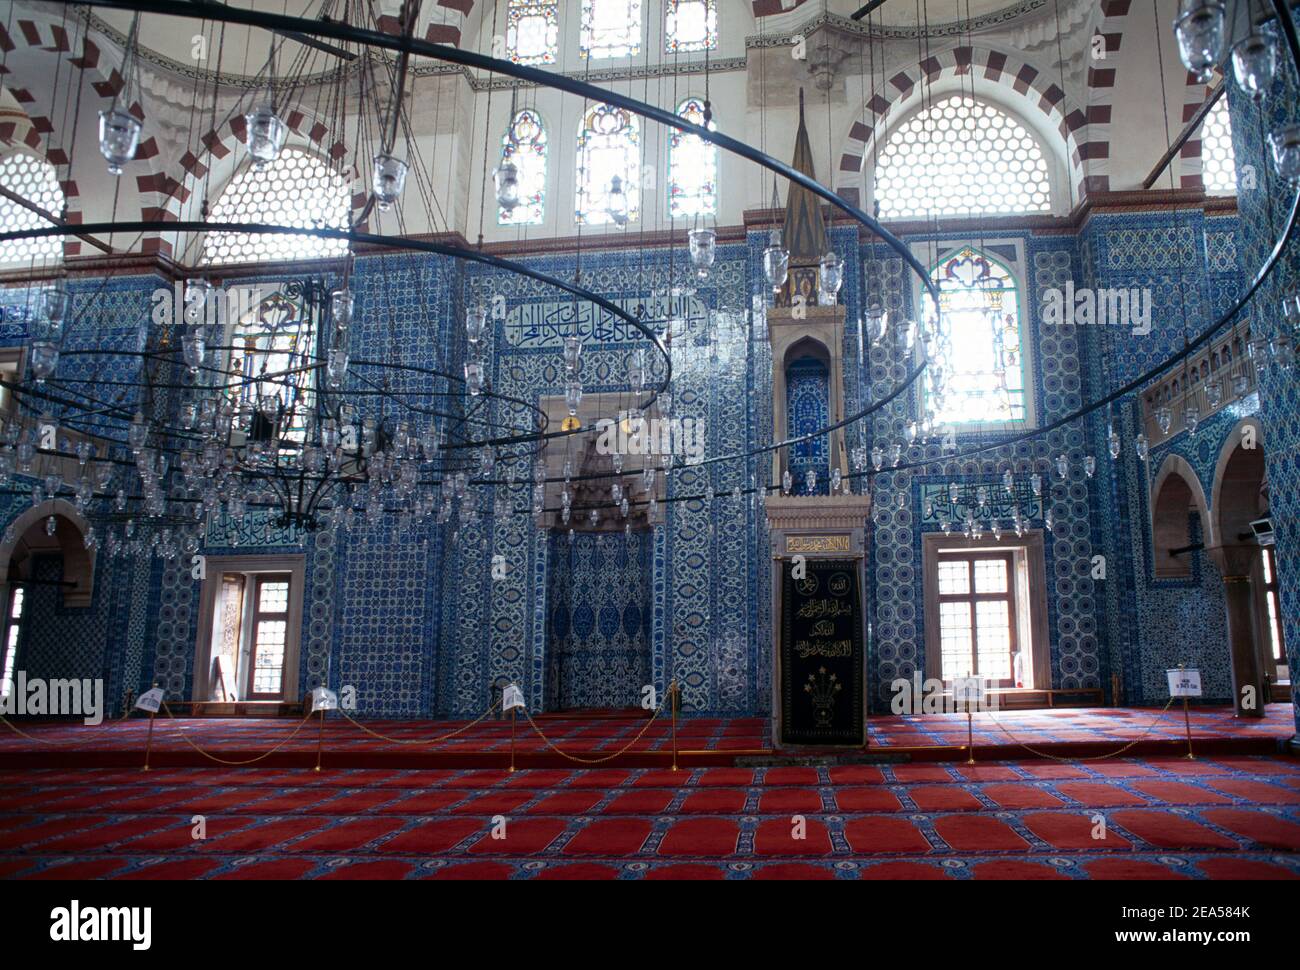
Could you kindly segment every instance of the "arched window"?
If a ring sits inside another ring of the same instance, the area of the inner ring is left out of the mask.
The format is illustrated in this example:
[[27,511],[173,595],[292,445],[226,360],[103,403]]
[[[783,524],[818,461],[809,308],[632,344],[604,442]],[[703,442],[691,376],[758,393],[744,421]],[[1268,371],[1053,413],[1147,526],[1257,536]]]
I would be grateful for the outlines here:
[[519,202],[511,211],[499,207],[498,222],[502,225],[534,225],[543,223],[544,211],[547,151],[547,134],[539,116],[532,109],[522,109],[516,113],[509,128],[503,138],[503,159],[511,159],[518,168]]
[[[260,171],[250,166],[232,180],[210,211],[210,222],[257,222],[296,227],[347,229],[350,211],[349,181],[316,155],[296,149],[284,149],[276,160]],[[346,253],[348,241],[305,236],[225,232],[212,232],[205,237],[202,263],[211,264],[333,257]]]
[[556,62],[558,46],[558,0],[510,0],[507,13],[507,54],[512,61],[521,64],[550,64]]
[[[940,318],[931,362],[942,375],[940,388],[933,387],[933,368],[927,378],[927,406],[933,409],[937,424],[958,424],[1022,422],[1028,418],[1018,285],[1010,271],[999,262],[967,246],[940,260],[930,274],[940,289]],[[934,302],[927,294],[923,301],[928,322],[934,323]]]
[[1237,195],[1237,187],[1232,132],[1226,96],[1221,96],[1203,120],[1200,132],[1203,183],[1207,194],[1224,195]]
[[[669,187],[670,215],[674,218],[717,214],[717,179],[718,149],[698,136],[674,129],[670,137],[669,162]],[[682,102],[677,111],[678,116],[696,125],[704,125],[704,104],[701,99],[692,97]],[[715,127],[710,121],[709,131]]]
[[640,51],[642,28],[642,0],[582,0],[580,32],[580,55],[585,58],[622,58],[636,56]]
[[874,197],[881,218],[909,218],[994,213],[1029,213],[1050,211],[1051,196],[1047,162],[1037,140],[1017,120],[990,105],[963,94],[946,97],[919,112],[889,134],[876,163]]
[[575,217],[579,224],[601,225],[616,221],[611,215],[611,192],[616,177],[626,198],[627,222],[639,219],[639,177],[640,155],[639,119],[628,111],[599,103],[588,110],[578,137],[577,199]]
[[[64,204],[64,194],[58,182],[53,165],[32,155],[16,151],[0,160],[0,186],[53,215],[61,215]],[[0,242],[0,264],[56,259],[62,255],[62,236],[51,236],[39,238]],[[51,221],[10,199],[0,195],[0,224],[8,231],[36,229],[54,225]]]
[[665,0],[665,53],[683,53],[717,49],[717,13],[715,0]]

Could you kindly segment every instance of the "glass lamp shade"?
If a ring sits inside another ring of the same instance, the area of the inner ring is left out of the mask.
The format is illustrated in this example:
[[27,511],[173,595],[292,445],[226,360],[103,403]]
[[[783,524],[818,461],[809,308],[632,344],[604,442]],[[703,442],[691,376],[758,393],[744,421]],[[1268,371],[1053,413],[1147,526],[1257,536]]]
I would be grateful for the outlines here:
[[1195,434],[1199,424],[1200,412],[1198,407],[1189,405],[1184,411],[1184,425],[1189,434]]
[[191,376],[196,375],[204,360],[206,345],[202,325],[192,327],[182,336],[182,345],[183,355]]
[[56,343],[46,340],[37,340],[32,343],[30,349],[31,366],[32,372],[38,383],[43,383],[54,371],[57,365],[59,357],[59,349]]
[[41,295],[41,310],[47,321],[61,325],[65,318],[70,301],[69,294],[65,283],[61,280],[44,288]]
[[1141,461],[1145,462],[1149,455],[1149,442],[1144,433],[1139,433],[1136,437],[1134,442],[1136,454]]
[[508,159],[503,159],[500,165],[494,172],[496,198],[499,206],[508,213],[518,206],[520,201],[518,174],[518,168],[514,162]]
[[1206,399],[1211,409],[1217,408],[1222,401],[1223,397],[1223,385],[1220,380],[1216,379],[1206,384]]
[[582,398],[582,390],[581,385],[575,382],[569,384],[566,388],[565,399],[568,410],[571,417],[576,417]]
[[787,469],[782,476],[782,492],[787,495],[791,492],[793,481],[791,473]]
[[1091,455],[1086,455],[1083,460],[1083,467],[1085,475],[1088,479],[1092,479],[1095,475],[1096,469],[1096,458]]
[[838,255],[832,252],[828,252],[822,256],[819,265],[819,303],[823,305],[833,305],[837,300],[839,291],[843,281],[843,261]]
[[1166,406],[1161,406],[1155,413],[1156,420],[1162,434],[1168,434],[1172,424],[1172,410]]
[[1275,169],[1280,177],[1292,183],[1300,182],[1300,124],[1290,124],[1269,133],[1268,140]]
[[1180,58],[1187,69],[1202,83],[1207,83],[1213,77],[1213,69],[1222,57],[1225,40],[1225,13],[1223,5],[1205,0],[1181,0],[1179,14],[1174,23]]
[[712,228],[692,229],[688,234],[688,253],[691,264],[700,280],[706,278],[715,261],[716,247],[716,232]]
[[246,131],[246,146],[258,169],[263,169],[277,158],[286,141],[288,128],[275,112],[271,104],[264,104],[245,115]]
[[481,304],[477,304],[467,308],[465,320],[467,336],[470,342],[476,344],[482,339],[486,327],[487,307]]
[[1112,460],[1117,460],[1121,454],[1122,444],[1119,434],[1112,428],[1108,432],[1107,438],[1108,450]]
[[1270,40],[1262,34],[1250,33],[1232,48],[1232,60],[1235,79],[1239,89],[1256,103],[1260,102],[1272,86],[1276,69],[1276,49]]
[[866,314],[867,334],[872,343],[878,343],[885,334],[887,323],[887,312],[877,303],[873,303],[868,309]]
[[389,154],[380,153],[373,157],[372,188],[379,210],[387,211],[402,194],[408,170],[408,163]]
[[621,227],[626,225],[629,221],[628,208],[628,201],[621,176],[614,175],[611,179],[606,199],[605,211],[614,224]]
[[482,363],[477,361],[469,361],[464,366],[465,378],[468,390],[471,396],[478,396],[482,391],[484,379],[484,369]]
[[1041,497],[1043,489],[1043,483],[1042,476],[1036,472],[1030,475],[1031,489],[1035,497]]
[[1293,339],[1287,334],[1279,334],[1271,339],[1269,349],[1274,363],[1283,370],[1289,370],[1294,363],[1295,355]]
[[347,350],[339,347],[334,347],[328,353],[326,372],[327,382],[330,389],[336,391],[340,390],[347,373],[349,362],[349,356]]
[[579,365],[582,349],[582,344],[580,339],[576,337],[566,337],[564,344],[564,358],[567,368],[571,371],[575,371]]
[[772,244],[765,248],[763,254],[763,266],[765,278],[769,286],[775,291],[779,291],[784,285],[788,276],[789,252],[778,244]]
[[355,305],[355,296],[349,288],[340,288],[332,291],[331,296],[331,309],[332,317],[336,327],[341,331],[346,330],[352,321]]
[[805,477],[805,486],[807,494],[814,494],[817,486],[817,474],[815,470],[810,468],[806,470]]
[[109,173],[116,176],[121,174],[123,166],[134,157],[139,142],[141,131],[141,123],[127,111],[115,108],[110,110],[101,111],[99,117],[99,145],[101,153],[107,162]]

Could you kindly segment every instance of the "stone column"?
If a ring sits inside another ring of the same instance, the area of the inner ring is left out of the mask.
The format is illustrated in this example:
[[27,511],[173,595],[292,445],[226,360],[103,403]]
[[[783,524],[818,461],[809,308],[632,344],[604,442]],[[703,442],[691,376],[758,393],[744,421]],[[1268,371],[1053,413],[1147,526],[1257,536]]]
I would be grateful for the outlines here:
[[[1267,688],[1255,636],[1254,598],[1251,577],[1252,566],[1259,552],[1258,546],[1249,545],[1223,545],[1206,550],[1222,574],[1225,586],[1225,596],[1235,714],[1239,717],[1263,717]],[[1244,705],[1246,688],[1253,688],[1254,700],[1249,707]]]

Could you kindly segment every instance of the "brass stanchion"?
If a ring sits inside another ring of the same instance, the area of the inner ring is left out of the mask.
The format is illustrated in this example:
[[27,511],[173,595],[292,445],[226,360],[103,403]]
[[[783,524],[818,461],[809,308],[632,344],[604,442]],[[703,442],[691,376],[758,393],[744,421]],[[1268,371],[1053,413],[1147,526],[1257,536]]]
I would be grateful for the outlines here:
[[149,722],[147,736],[146,755],[144,765],[142,770],[146,772],[150,770],[150,762],[152,738],[155,713],[151,711],[149,715]]
[[511,736],[509,773],[513,773],[516,771],[515,760],[516,727],[517,723],[517,708],[511,707]]
[[677,756],[677,711],[678,688],[677,682],[674,678],[669,687],[672,725],[672,762],[671,771],[678,771]]
[[972,714],[969,701],[967,701],[968,739],[968,755],[967,764],[974,764],[975,760],[974,755]]
[[323,741],[323,726],[325,715],[325,708],[321,707],[319,711],[318,733],[317,756],[314,772],[321,772],[322,745]]
[[1192,739],[1190,725],[1189,703],[1188,699],[1185,695],[1183,698],[1183,704],[1185,720],[1185,730],[1188,750],[1185,756],[1185,760],[1196,760],[1192,748]]

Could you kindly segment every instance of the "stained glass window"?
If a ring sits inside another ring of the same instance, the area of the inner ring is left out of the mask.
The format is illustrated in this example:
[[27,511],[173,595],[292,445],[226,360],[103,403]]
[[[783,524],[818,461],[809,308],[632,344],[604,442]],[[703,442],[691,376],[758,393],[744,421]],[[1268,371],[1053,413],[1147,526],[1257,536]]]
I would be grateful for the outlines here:
[[[61,215],[64,204],[64,194],[58,182],[53,165],[32,155],[17,152],[0,159],[0,185],[53,215]],[[51,236],[38,238],[0,242],[0,263],[11,263],[60,258],[62,251],[62,237]],[[53,222],[7,198],[0,196],[0,224],[7,232],[49,227]]]
[[[318,156],[298,149],[284,149],[276,160],[260,171],[250,166],[232,180],[212,208],[209,219],[214,222],[256,222],[304,228],[347,228],[350,211],[350,191],[348,181]],[[206,264],[309,259],[343,255],[349,246],[346,240],[316,238],[311,236],[213,232],[205,236],[202,262]]]
[[1212,194],[1237,195],[1237,186],[1232,133],[1226,96],[1220,98],[1203,119],[1200,132],[1203,181],[1206,192]]
[[550,64],[556,62],[558,46],[558,0],[510,0],[507,13],[507,55],[513,62],[521,64]]
[[968,246],[938,262],[931,275],[940,288],[940,318],[935,329],[933,300],[926,294],[923,300],[929,330],[937,334],[927,380],[927,406],[933,409],[936,421],[942,425],[1026,421],[1027,414],[1018,289],[1012,274],[1001,263]]
[[578,139],[577,198],[575,217],[579,224],[601,225],[616,221],[611,215],[611,192],[616,177],[626,198],[627,219],[632,222],[639,218],[639,188],[640,142],[639,119],[628,111],[605,104],[591,106],[585,117]]
[[255,288],[239,296],[253,306],[236,319],[230,327],[229,372],[241,376],[230,379],[228,392],[234,397],[236,425],[247,430],[252,438],[262,438],[267,430],[261,413],[275,413],[280,407],[290,413],[290,417],[284,438],[292,442],[304,442],[308,418],[314,406],[314,380],[318,370],[308,365],[316,362],[316,336],[312,313],[296,293],[277,291],[264,296]]
[[580,52],[582,57],[595,59],[632,57],[639,54],[642,29],[642,0],[582,0],[580,38]]
[[670,53],[682,53],[717,49],[717,13],[715,0],[667,0],[665,7],[665,52]]
[[[673,218],[716,214],[718,152],[716,147],[697,136],[674,129],[670,137],[669,164],[669,190],[670,214]],[[677,115],[696,125],[704,125],[704,105],[701,99],[689,98],[678,107]],[[714,126],[710,121],[709,130],[713,130]]]
[[881,218],[908,218],[986,213],[1045,212],[1050,210],[1050,183],[1046,159],[1035,138],[1014,118],[967,95],[952,95],[915,114],[889,135],[876,164],[874,197]]
[[534,225],[543,223],[547,152],[547,134],[539,116],[532,109],[522,109],[516,113],[510,126],[503,138],[503,159],[511,159],[518,168],[519,203],[511,210],[499,207],[498,222],[502,225]]

